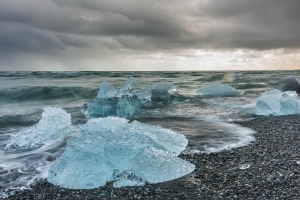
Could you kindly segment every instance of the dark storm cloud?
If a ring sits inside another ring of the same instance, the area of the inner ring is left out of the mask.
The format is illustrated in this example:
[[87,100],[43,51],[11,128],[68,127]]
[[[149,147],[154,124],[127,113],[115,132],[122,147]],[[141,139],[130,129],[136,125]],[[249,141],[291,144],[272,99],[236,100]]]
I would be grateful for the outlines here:
[[188,0],[168,0],[164,1],[158,0],[125,0],[121,1],[87,0],[12,0],[9,1],[0,1],[0,52],[13,53],[22,52],[38,54],[51,54],[59,56],[62,51],[66,55],[72,56],[72,49],[82,49],[86,51],[100,51],[105,50],[107,55],[109,50],[113,54],[126,50],[135,51],[167,51],[191,48],[222,48],[226,49],[235,48],[265,49],[282,48],[300,48],[300,0],[285,1],[281,0]]

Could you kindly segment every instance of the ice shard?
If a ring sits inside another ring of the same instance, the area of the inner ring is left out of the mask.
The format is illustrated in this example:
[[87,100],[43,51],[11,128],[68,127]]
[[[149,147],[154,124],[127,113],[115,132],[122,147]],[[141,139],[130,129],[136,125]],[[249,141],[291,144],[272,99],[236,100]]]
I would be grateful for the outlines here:
[[6,146],[6,150],[17,149],[28,149],[35,148],[41,145],[46,141],[68,136],[72,129],[71,122],[71,116],[67,112],[60,108],[50,107],[45,107],[42,115],[42,119],[35,125],[31,127],[25,128],[14,134],[10,135],[10,143]]
[[290,91],[282,92],[276,89],[272,90],[270,90],[262,94],[261,96],[256,99],[256,105],[254,113],[257,115],[275,115],[273,116],[281,115],[300,114],[300,101],[298,100],[298,96],[296,92],[297,91]]
[[105,80],[100,85],[99,91],[97,95],[96,99],[90,101],[83,105],[81,109],[86,118],[94,118],[112,116],[117,116],[127,118],[131,117],[140,111],[140,101],[136,96],[131,93],[131,86],[134,81],[134,77],[130,77],[124,84],[122,88],[117,91],[114,87],[109,85]]
[[205,96],[211,96],[215,97],[224,96],[241,96],[243,92],[240,91],[235,89],[235,88],[228,85],[222,84],[212,84],[214,85],[209,85],[202,88],[200,88],[196,90],[196,95]]
[[300,93],[300,80],[292,76],[288,76],[286,77],[282,80],[279,82],[278,82],[274,88],[279,90],[283,92],[288,91],[297,91],[295,92]]
[[135,121],[129,124],[125,118],[111,117],[104,118],[90,119],[87,124],[81,125],[78,137],[72,138],[68,140],[66,150],[60,158],[51,166],[48,177],[50,183],[57,184],[63,187],[77,189],[90,189],[105,185],[109,181],[114,181],[114,187],[142,185],[146,182],[155,183],[175,179],[185,175],[193,171],[195,167],[194,165],[177,157],[185,148],[188,142],[186,138],[182,135],[167,129],[157,126],[143,124]]
[[159,103],[159,102],[164,103],[170,101],[177,95],[178,95],[176,88],[172,83],[157,83],[159,84],[154,84],[147,87],[142,90],[137,90],[133,91],[133,92],[141,101],[144,105],[148,103],[154,102]]

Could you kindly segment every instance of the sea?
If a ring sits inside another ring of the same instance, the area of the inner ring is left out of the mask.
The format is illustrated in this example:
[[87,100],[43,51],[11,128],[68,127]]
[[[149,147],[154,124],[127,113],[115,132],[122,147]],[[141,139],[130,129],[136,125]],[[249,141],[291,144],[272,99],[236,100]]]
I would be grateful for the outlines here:
[[[130,119],[145,123],[164,127],[185,135],[189,142],[184,154],[205,153],[218,152],[227,149],[231,149],[246,145],[255,139],[253,135],[254,131],[248,128],[240,126],[236,122],[251,120],[256,117],[253,111],[256,104],[256,98],[266,91],[273,89],[276,84],[286,76],[300,77],[300,71],[215,71],[153,72],[68,72],[0,72],[0,198],[6,198],[17,190],[27,189],[38,180],[47,178],[49,167],[65,151],[66,139],[64,138],[53,141],[49,141],[37,148],[28,150],[7,151],[6,146],[10,140],[10,135],[18,132],[23,129],[37,124],[42,117],[43,108],[50,107],[62,108],[71,115],[73,125],[79,125],[88,122],[80,109],[83,105],[97,96],[100,83],[106,81],[116,88],[120,88],[129,77],[134,77],[135,81],[132,85],[133,90],[142,89],[150,85],[160,83],[173,83],[182,99],[168,103],[142,107],[140,112]],[[195,94],[196,89],[215,84],[227,84],[242,92],[242,96],[228,97],[214,97],[200,96]]]

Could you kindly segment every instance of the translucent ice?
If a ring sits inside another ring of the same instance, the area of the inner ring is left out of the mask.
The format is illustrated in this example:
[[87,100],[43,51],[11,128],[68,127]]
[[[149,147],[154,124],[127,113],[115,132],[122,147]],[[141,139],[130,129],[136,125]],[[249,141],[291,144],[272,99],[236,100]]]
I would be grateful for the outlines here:
[[256,100],[255,114],[260,115],[283,115],[296,114],[300,114],[300,102],[297,97],[297,93],[294,91],[290,91],[282,92],[276,89],[272,90],[271,90],[264,93],[259,97]]
[[300,80],[292,76],[288,76],[286,77],[278,83],[277,84],[275,87],[275,89],[277,89],[283,92],[288,91],[297,91],[295,92],[300,93]]
[[216,97],[219,96],[241,96],[242,94],[242,92],[237,90],[234,88],[228,85],[222,84],[212,84],[214,85],[209,85],[202,88],[200,88],[196,90],[196,95],[207,96],[212,96]]
[[157,83],[159,84],[154,84],[149,86],[142,90],[135,90],[133,93],[143,102],[141,103],[153,102],[151,101],[157,102],[161,102],[170,100],[171,97],[177,94],[177,92],[175,86],[171,83]]
[[107,181],[114,181],[114,187],[138,185],[143,185],[145,181],[155,183],[175,179],[194,171],[194,165],[177,157],[185,148],[188,142],[186,138],[182,135],[161,127],[143,124],[135,121],[129,124],[126,119],[114,117],[108,117],[106,118],[91,119],[85,124],[80,126],[79,137],[68,139],[66,150],[64,153],[51,168],[49,172],[48,181],[54,184],[57,184],[63,187],[78,189],[87,189],[94,188],[105,185]]
[[100,85],[99,91],[96,99],[92,100],[87,103],[83,105],[81,109],[86,118],[94,118],[112,116],[117,116],[127,118],[131,117],[140,111],[140,101],[136,96],[131,93],[131,86],[134,81],[134,77],[130,77],[124,84],[122,88],[117,91],[114,87],[109,85],[105,80]]
[[121,96],[123,97],[103,98],[97,98],[94,100],[92,100],[82,106],[82,111],[86,118],[94,118],[112,116],[117,116],[121,117],[128,118],[132,116],[140,111],[140,103],[139,99],[135,96],[129,97],[131,96]]
[[61,108],[54,108],[49,107],[45,108],[42,114],[42,118],[39,123],[31,127],[22,129],[22,130],[10,136],[10,143],[6,146],[6,150],[15,149],[13,148],[20,149],[28,149],[37,147],[43,144],[43,142],[61,137],[64,137],[68,135],[72,129],[71,124],[71,116]]
[[124,84],[122,88],[118,91],[117,96],[117,97],[121,97],[125,95],[130,96],[132,96],[131,90],[131,86],[134,81],[134,78],[132,77],[130,77]]
[[109,85],[110,84],[105,81],[101,82],[98,93],[96,98],[111,98],[116,96],[117,92],[114,87]]

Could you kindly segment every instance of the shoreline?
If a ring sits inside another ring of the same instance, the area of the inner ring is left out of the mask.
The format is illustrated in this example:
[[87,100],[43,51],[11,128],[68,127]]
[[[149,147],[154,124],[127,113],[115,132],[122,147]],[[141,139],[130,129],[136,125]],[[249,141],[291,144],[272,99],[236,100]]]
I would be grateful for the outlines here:
[[7,199],[119,199],[170,199],[174,200],[185,199],[257,199],[261,200],[268,199],[300,199],[300,115],[295,115],[291,116],[277,116],[257,117],[250,121],[234,123],[251,128],[257,132],[254,134],[255,140],[249,145],[237,148],[209,154],[181,155],[179,156],[194,164],[196,168],[194,172],[182,178],[157,184],[146,184],[145,186],[113,188],[111,182],[102,187],[89,190],[78,190],[61,188],[53,185],[45,181],[41,181],[34,185],[31,190],[18,191]]

